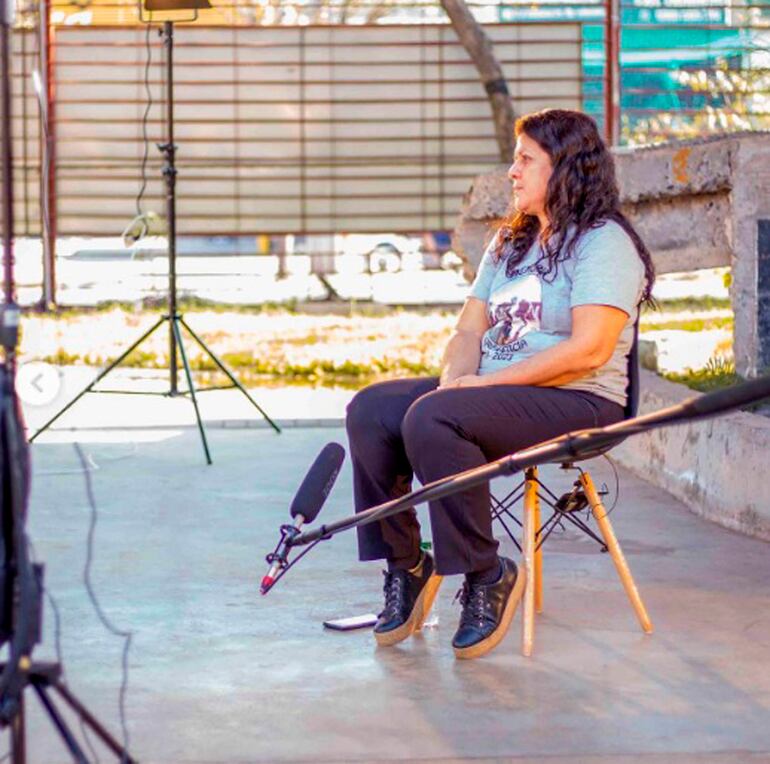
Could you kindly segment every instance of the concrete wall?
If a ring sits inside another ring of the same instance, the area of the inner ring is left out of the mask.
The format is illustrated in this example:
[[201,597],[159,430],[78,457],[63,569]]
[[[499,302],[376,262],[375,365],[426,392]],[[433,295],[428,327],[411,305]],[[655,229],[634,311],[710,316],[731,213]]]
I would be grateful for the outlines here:
[[[614,150],[624,209],[651,250],[659,273],[732,265],[733,281],[731,293],[735,317],[735,356],[737,372],[749,377],[770,366],[770,133],[744,133],[713,139],[675,143],[653,148]],[[465,198],[455,231],[454,247],[466,260],[468,274],[474,272],[484,248],[505,215],[512,192],[503,166],[476,178]]]
[[[735,412],[712,420],[663,428],[629,438],[611,452],[613,458],[634,473],[665,489],[682,501],[695,513],[732,529],[770,541],[770,505],[767,494],[767,467],[770,450],[770,418],[743,412]],[[698,394],[687,388],[667,381],[650,372],[643,371],[640,413],[645,413],[680,403]]]

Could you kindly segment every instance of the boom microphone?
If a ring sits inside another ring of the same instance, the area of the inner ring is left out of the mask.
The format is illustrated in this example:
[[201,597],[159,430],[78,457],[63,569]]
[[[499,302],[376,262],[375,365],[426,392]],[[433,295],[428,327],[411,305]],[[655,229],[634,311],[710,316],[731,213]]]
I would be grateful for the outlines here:
[[293,518],[300,519],[305,523],[311,523],[318,514],[333,486],[345,457],[345,450],[340,444],[331,442],[324,447],[310,468],[298,490],[290,506],[290,513]]
[[287,557],[292,539],[298,535],[302,525],[314,521],[332,488],[341,468],[345,455],[344,449],[340,444],[331,442],[324,447],[310,468],[295,495],[290,507],[290,514],[294,520],[294,525],[281,525],[281,539],[275,551],[266,557],[270,566],[269,570],[262,580],[260,590],[263,595],[267,593],[276,581],[276,575],[287,566]]

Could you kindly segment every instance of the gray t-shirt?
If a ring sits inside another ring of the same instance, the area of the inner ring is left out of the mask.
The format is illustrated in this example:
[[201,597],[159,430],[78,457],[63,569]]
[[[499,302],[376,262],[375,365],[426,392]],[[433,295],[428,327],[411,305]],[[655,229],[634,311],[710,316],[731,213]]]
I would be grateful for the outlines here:
[[609,221],[598,228],[589,230],[579,240],[572,256],[559,264],[556,273],[544,274],[547,267],[540,244],[535,242],[510,279],[506,275],[506,262],[495,262],[492,252],[495,242],[494,238],[483,256],[476,278],[470,289],[470,296],[485,301],[490,327],[482,338],[482,354],[478,373],[482,375],[502,369],[555,345],[570,336],[572,323],[571,308],[581,305],[600,304],[619,308],[629,315],[613,354],[607,363],[587,376],[565,384],[564,388],[586,391],[625,405],[627,381],[627,356],[633,340],[633,330],[644,285],[644,266],[631,239],[618,223]]

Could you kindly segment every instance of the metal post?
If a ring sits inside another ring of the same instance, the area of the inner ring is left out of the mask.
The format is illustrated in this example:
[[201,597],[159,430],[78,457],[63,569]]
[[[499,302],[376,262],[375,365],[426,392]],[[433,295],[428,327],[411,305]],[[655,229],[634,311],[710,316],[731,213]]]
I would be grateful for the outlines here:
[[605,126],[605,141],[611,146],[619,144],[620,134],[620,0],[605,0],[605,93],[604,104]]
[[16,377],[16,344],[18,340],[18,312],[13,275],[14,258],[13,251],[14,238],[13,223],[13,149],[11,109],[11,28],[13,22],[13,5],[11,0],[0,0],[0,107],[3,123],[0,127],[2,138],[0,167],[2,192],[3,255],[3,298],[4,304],[0,310],[0,341],[3,347],[5,364],[12,385]]
[[[166,53],[166,114],[167,140],[164,151],[166,162],[163,171],[167,189],[167,208],[169,280],[168,311],[172,322],[177,318],[176,282],[176,218],[175,189],[176,179],[174,134],[173,54],[173,21],[163,21],[163,34]],[[170,392],[172,396],[178,394],[177,365],[177,339],[174,331],[169,331]]]
[[26,747],[25,704],[23,692],[19,698],[19,708],[10,725],[10,751],[12,764],[26,764],[27,759],[26,754]]
[[14,226],[12,135],[12,90],[10,50],[11,27],[13,20],[13,7],[12,0],[0,0],[0,113],[2,117],[0,148],[0,195],[2,199],[0,206],[0,216],[2,220],[3,272],[3,302],[0,306],[0,343],[8,380],[12,389],[15,382],[16,370],[16,348],[18,343],[19,309],[15,302],[14,265]]
[[14,301],[13,268],[14,261],[13,248],[14,239],[13,220],[13,186],[11,94],[10,28],[12,21],[11,3],[7,0],[0,0],[0,110],[2,114],[2,145],[0,149],[2,156],[1,180],[2,184],[2,236],[4,255],[4,303],[9,304]]
[[55,96],[55,58],[54,33],[51,22],[51,0],[42,0],[40,7],[40,23],[41,37],[40,54],[41,92],[39,96],[41,104],[41,118],[43,122],[41,190],[41,230],[43,249],[43,292],[42,299],[43,307],[47,309],[56,306],[56,268],[55,257],[57,233],[56,205]]

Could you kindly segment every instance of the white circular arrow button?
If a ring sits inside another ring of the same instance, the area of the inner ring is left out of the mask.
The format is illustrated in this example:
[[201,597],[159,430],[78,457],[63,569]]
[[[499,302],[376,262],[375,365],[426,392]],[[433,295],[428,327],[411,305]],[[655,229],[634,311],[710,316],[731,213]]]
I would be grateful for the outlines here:
[[61,373],[55,366],[42,362],[30,362],[21,365],[18,369],[16,377],[16,387],[17,393],[24,403],[35,406],[45,405],[53,401],[60,392],[62,381]]

